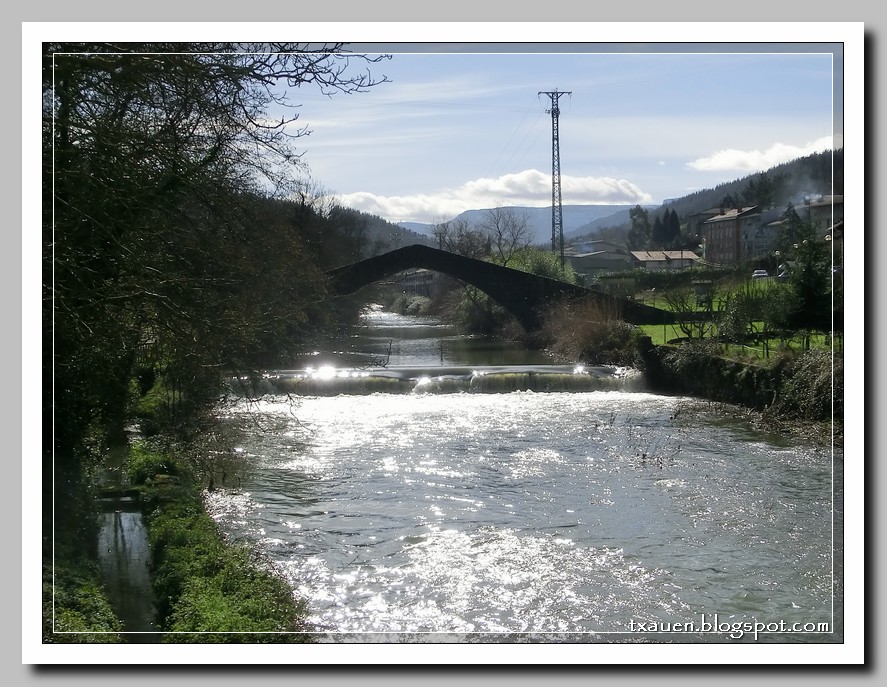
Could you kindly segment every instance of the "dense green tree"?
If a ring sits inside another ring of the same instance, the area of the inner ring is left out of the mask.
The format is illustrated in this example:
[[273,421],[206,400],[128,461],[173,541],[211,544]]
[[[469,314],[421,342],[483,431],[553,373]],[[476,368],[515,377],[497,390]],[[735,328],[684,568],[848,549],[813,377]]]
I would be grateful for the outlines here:
[[756,206],[765,209],[775,205],[781,197],[785,183],[785,173],[779,173],[769,174],[765,172],[749,177],[742,189],[740,196],[744,206]]
[[788,267],[788,281],[794,293],[795,306],[789,321],[790,326],[796,329],[827,331],[832,327],[832,293],[831,256],[828,244],[817,235],[815,226],[800,217],[790,203],[782,217],[783,229],[776,245],[780,252],[780,258]]
[[831,297],[831,268],[829,256],[824,243],[813,239],[803,239],[795,250],[793,263],[789,273],[789,280],[797,300],[797,307],[792,322],[794,327],[800,329],[808,329],[825,332],[830,330],[832,314]]
[[654,220],[652,228],[649,246],[650,248],[661,249],[665,246],[665,240],[664,225],[662,219],[657,215]]
[[789,285],[783,284],[772,284],[764,293],[760,305],[760,318],[763,324],[763,332],[764,352],[767,357],[770,353],[769,340],[774,337],[778,337],[784,341],[792,334],[791,328],[794,314],[799,310],[799,306],[795,290]]
[[508,267],[541,276],[578,285],[580,279],[569,262],[561,263],[559,255],[551,251],[533,247],[527,247],[515,253]]
[[670,249],[679,245],[681,241],[681,233],[680,222],[676,211],[672,208],[667,208],[661,217],[657,216],[654,221],[650,237],[649,247],[655,249]]
[[666,212],[663,224],[664,248],[674,248],[681,244],[681,227],[679,218],[675,209],[670,207]]
[[727,209],[732,209],[740,207],[742,205],[735,198],[732,194],[728,193],[721,199],[720,203],[720,207]]
[[649,217],[649,212],[644,208],[639,205],[629,211],[629,215],[631,224],[627,237],[627,244],[629,249],[636,250],[640,250],[648,248],[650,243],[652,230]]

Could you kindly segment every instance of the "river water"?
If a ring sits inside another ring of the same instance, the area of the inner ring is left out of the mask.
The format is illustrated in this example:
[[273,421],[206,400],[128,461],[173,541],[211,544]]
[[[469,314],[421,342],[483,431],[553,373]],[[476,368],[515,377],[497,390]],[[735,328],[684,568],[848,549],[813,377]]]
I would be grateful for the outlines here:
[[740,410],[646,391],[639,373],[614,368],[565,366],[514,345],[461,336],[433,320],[392,315],[375,308],[366,314],[367,329],[338,355],[311,354],[306,365],[269,375],[266,396],[233,404],[225,416],[232,427],[251,428],[239,441],[240,466],[224,487],[207,494],[208,508],[229,538],[255,546],[286,575],[297,595],[306,600],[318,641],[471,642],[841,642],[840,553],[834,554],[841,519],[832,494],[840,491],[841,455],[796,439],[756,432]]

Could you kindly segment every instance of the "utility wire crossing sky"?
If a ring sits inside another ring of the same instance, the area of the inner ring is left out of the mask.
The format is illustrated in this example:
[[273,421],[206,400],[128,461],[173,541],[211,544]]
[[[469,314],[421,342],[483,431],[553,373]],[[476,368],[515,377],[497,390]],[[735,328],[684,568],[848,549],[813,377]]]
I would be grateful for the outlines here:
[[582,52],[534,52],[530,43],[524,52],[478,52],[473,45],[445,52],[430,52],[432,45],[400,52],[397,46],[374,46],[391,58],[369,66],[372,74],[389,80],[363,93],[327,97],[304,87],[290,94],[300,105],[297,125],[311,132],[299,141],[311,179],[344,205],[394,221],[433,223],[451,219],[464,210],[508,206],[551,206],[552,131],[550,91],[570,92],[559,98],[559,137],[562,204],[656,204],[752,174],[799,157],[843,146],[842,93],[842,57],[839,44],[757,44],[702,52],[695,44],[579,46]]

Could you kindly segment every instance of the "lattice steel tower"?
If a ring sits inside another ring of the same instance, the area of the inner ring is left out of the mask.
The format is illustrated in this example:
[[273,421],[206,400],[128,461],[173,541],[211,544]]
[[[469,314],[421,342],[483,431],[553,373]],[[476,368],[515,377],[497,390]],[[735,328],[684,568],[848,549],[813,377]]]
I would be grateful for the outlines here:
[[546,94],[551,99],[552,107],[545,111],[550,113],[552,118],[552,240],[552,251],[557,251],[559,240],[561,265],[564,265],[564,250],[561,193],[560,163],[558,125],[558,119],[560,111],[558,103],[560,96],[566,94],[570,96],[571,92],[561,92],[556,90],[549,92],[539,92],[538,95]]

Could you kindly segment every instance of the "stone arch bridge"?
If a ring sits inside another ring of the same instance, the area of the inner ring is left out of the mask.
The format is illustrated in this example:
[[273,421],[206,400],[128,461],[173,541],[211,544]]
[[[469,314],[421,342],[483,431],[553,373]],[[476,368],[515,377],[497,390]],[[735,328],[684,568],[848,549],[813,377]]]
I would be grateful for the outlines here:
[[481,290],[516,318],[528,333],[537,332],[543,324],[546,308],[555,302],[564,298],[577,299],[590,297],[615,308],[623,320],[635,324],[667,324],[676,321],[672,313],[627,299],[614,296],[568,283],[536,275],[419,244],[414,244],[331,270],[328,274],[332,292],[341,295],[353,293],[363,287],[409,269],[422,268],[444,273]]

